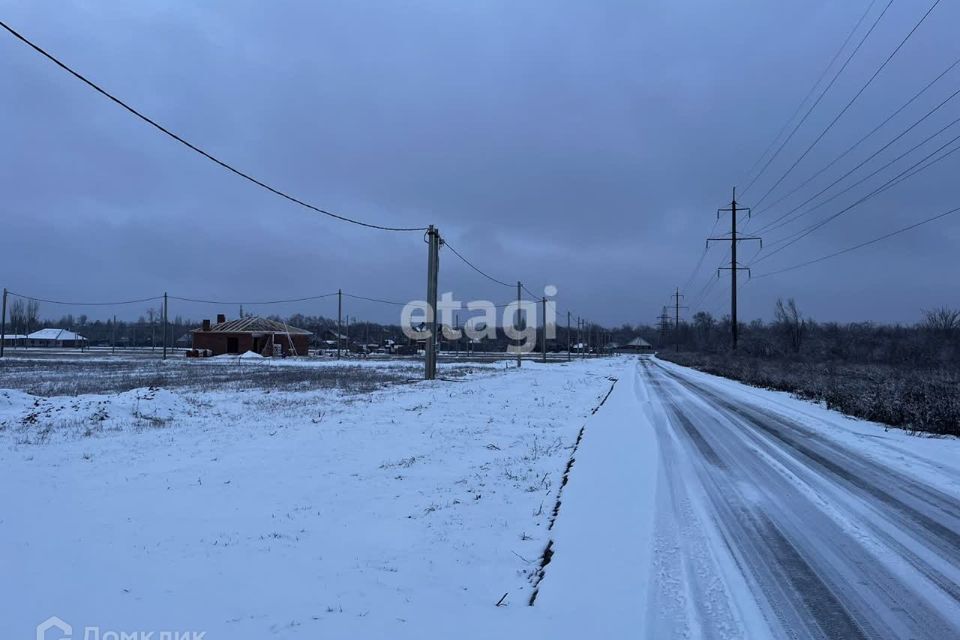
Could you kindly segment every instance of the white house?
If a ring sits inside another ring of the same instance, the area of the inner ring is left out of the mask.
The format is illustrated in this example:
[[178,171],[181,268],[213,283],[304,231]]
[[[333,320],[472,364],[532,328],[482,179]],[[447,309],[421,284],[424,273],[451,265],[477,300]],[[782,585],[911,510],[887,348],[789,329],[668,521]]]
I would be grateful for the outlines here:
[[65,329],[49,328],[44,328],[26,336],[27,346],[36,347],[83,347],[87,341],[86,338],[74,332]]

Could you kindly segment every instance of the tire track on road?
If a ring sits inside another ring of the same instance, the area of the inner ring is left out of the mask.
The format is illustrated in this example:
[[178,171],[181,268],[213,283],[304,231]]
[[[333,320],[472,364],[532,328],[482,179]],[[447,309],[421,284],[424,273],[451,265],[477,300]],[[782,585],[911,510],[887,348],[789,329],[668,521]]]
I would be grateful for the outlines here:
[[[689,482],[678,469],[690,467],[707,501],[727,549],[751,584],[771,627],[780,627],[784,634],[820,637],[958,637],[957,610],[941,612],[886,565],[786,477],[781,470],[758,454],[762,448],[765,455],[826,479],[882,513],[893,510],[923,532],[923,538],[938,549],[949,546],[957,534],[947,525],[905,502],[906,497],[877,484],[878,468],[866,475],[860,464],[842,465],[855,455],[847,450],[831,454],[820,449],[827,444],[808,429],[754,407],[743,407],[658,365],[644,361],[641,365],[648,384],[654,389],[669,420],[659,432],[661,440],[674,439],[684,445],[679,452],[664,450],[664,467],[672,470],[671,483]],[[956,583],[887,534],[877,544],[890,548],[955,601]],[[949,519],[958,506],[947,496],[895,473],[890,481],[909,480],[913,485],[907,495],[924,494],[925,508]],[[946,548],[939,556],[954,561],[957,550]],[[871,531],[877,527],[867,518]]]

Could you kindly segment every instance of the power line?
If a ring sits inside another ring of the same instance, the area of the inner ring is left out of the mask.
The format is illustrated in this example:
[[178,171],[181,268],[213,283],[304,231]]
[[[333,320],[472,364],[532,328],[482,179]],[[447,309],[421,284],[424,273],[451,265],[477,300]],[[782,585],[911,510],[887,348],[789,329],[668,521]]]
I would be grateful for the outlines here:
[[452,253],[468,266],[479,274],[493,282],[503,286],[512,288],[516,285],[507,283],[488,274],[479,268],[461,254],[444,238],[442,245],[449,249]]
[[[890,0],[864,35],[825,88],[784,140],[773,155],[768,160],[760,172],[747,186],[740,195],[745,195],[757,180],[766,170],[804,123],[809,116],[822,100],[846,68],[876,27],[894,1]],[[868,14],[873,5],[871,3],[861,20]],[[860,27],[859,21],[853,31]]]
[[115,306],[144,303],[162,299],[162,295],[139,299],[111,302],[72,302],[55,300],[35,297],[17,293],[12,291],[8,291],[9,295],[32,301],[58,305],[73,306]]
[[397,306],[404,306],[408,303],[387,300],[383,299],[369,297],[357,295],[352,294],[344,292],[342,295],[349,298],[367,301],[372,302],[385,304]]
[[[789,168],[767,191],[757,202],[757,207],[771,194],[832,128],[871,84],[875,79],[912,36],[929,15],[942,0],[935,0],[929,8],[897,46],[887,57],[857,92]],[[893,0],[889,1],[887,8],[892,4]]]
[[[513,289],[517,285],[507,283],[492,276],[482,270],[462,255],[444,239],[443,245],[451,250],[455,256],[476,272],[494,283]],[[540,300],[541,296],[533,292],[521,283],[521,289],[536,300]]]
[[[695,266],[690,275],[685,282],[683,289],[688,290],[696,277],[705,260],[710,248],[709,243],[706,243]],[[713,234],[719,224],[719,215],[715,219],[713,226],[708,236]]]
[[[790,124],[800,112],[804,104],[808,101],[839,57],[876,3],[877,0],[871,0],[867,8],[845,38],[843,42],[821,74],[801,101],[793,113],[784,124],[768,146],[747,172],[747,176],[751,176],[754,170],[773,148]],[[749,182],[743,193],[747,191],[769,166],[780,150],[780,149],[774,154],[759,173]],[[809,110],[799,124],[801,125],[809,114]],[[788,138],[795,134],[796,128]]]
[[[887,124],[914,102],[960,63],[959,57],[954,62],[917,92],[912,97],[866,134],[827,164],[804,181],[763,209],[755,214],[756,215],[772,208],[801,189],[828,170]],[[920,119],[914,126],[940,108],[946,101]],[[958,94],[954,93],[947,101]]]
[[960,211],[960,206],[909,225],[875,238],[817,258],[777,270],[758,275],[756,278],[762,278],[786,272],[807,266],[835,257],[848,253],[853,251],[882,241],[908,231],[951,215]]
[[[729,261],[729,257],[725,257],[717,266],[713,271],[713,274],[707,280],[698,292],[694,295],[695,301],[691,304],[691,308],[696,309],[700,308],[705,299],[713,288],[719,281],[719,271],[721,267]],[[730,255],[728,250],[726,256]]]
[[796,234],[787,242],[773,251],[761,257],[757,262],[761,262],[769,258],[795,243],[840,216],[879,193],[888,189],[911,177],[960,150],[959,145],[938,158],[914,170],[917,167],[952,143],[960,139],[959,134],[930,154],[873,191],[845,208],[812,225],[807,227]]
[[281,300],[257,301],[227,301],[203,299],[173,296],[169,296],[169,300],[175,300],[184,302],[221,305],[229,306],[236,305],[250,305],[254,306],[261,305],[270,305],[299,302],[309,301],[336,296],[337,292],[323,294],[298,298]]
[[284,199],[321,214],[349,223],[368,228],[386,231],[401,232],[426,231],[426,227],[392,227],[373,224],[347,217],[315,206],[279,190],[223,161],[183,138],[113,95],[64,63],[34,43],[2,21],[0,21],[0,26],[16,38],[73,76],[135,116],[188,148],[227,170]]
[[526,286],[521,284],[521,289],[529,295],[535,300],[539,300],[541,296],[538,295],[529,290]]
[[785,219],[851,175],[890,146],[900,138],[955,96],[960,94],[960,88],[953,95],[906,130],[817,193],[798,205],[762,227],[758,232],[773,230],[780,228],[815,210],[854,188],[895,163],[938,136],[959,122],[960,118],[955,119],[893,159],[864,177],[809,209],[795,216],[791,219]]

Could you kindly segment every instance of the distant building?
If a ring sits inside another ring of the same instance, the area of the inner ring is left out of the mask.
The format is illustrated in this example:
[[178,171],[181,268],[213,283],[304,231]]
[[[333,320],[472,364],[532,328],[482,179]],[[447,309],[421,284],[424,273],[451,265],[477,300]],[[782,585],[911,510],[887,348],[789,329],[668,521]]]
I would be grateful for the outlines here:
[[48,347],[79,348],[84,346],[88,342],[86,338],[74,332],[65,329],[49,328],[45,328],[26,335],[26,345],[32,347]]
[[616,350],[620,353],[645,353],[654,351],[652,345],[641,337],[638,337],[621,346]]
[[215,325],[211,325],[210,320],[204,320],[201,327],[192,331],[192,345],[194,349],[207,349],[214,355],[231,354],[241,354],[249,351],[266,356],[271,356],[277,353],[287,356],[308,355],[311,332],[273,320],[255,316],[248,316],[235,320],[227,321],[224,315],[219,314]]
[[4,346],[16,346],[20,345],[25,344],[27,336],[23,334],[3,334],[0,338]]

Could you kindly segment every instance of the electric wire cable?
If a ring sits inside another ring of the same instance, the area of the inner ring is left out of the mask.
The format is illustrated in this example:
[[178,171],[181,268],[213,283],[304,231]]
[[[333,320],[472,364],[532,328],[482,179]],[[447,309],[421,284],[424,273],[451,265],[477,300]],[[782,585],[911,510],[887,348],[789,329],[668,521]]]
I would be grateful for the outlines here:
[[[854,188],[900,160],[958,123],[960,118],[955,119],[946,125],[874,171],[811,208],[791,218],[791,215],[851,175],[890,146],[906,133],[917,125],[931,113],[929,113],[905,131],[831,183],[826,187],[800,204],[760,228],[756,233],[762,233],[775,230],[793,222]],[[959,88],[948,100],[960,94]]]
[[183,138],[110,93],[42,48],[25,37],[1,20],[0,26],[16,38],[76,78],[138,118],[190,149],[225,169],[278,196],[313,211],[347,223],[378,230],[396,232],[426,231],[427,227],[395,227],[379,225],[362,221],[332,212],[313,205],[273,187],[245,172],[238,169]]
[[[840,111],[784,173],[764,194],[756,203],[757,208],[780,185],[809,153],[823,138],[852,106],[908,41],[942,0],[935,0],[932,4],[907,34],[854,95]],[[889,0],[891,5],[893,0]]]
[[176,296],[168,296],[170,300],[194,303],[221,305],[240,305],[259,306],[280,304],[309,301],[337,296],[337,292],[304,297],[280,300],[256,301],[229,301],[202,299]]
[[[746,173],[747,177],[751,176],[757,167],[774,147],[780,138],[800,112],[802,108],[809,100],[828,73],[874,6],[878,0],[871,0],[867,8],[845,38],[841,45],[810,89],[764,151]],[[751,187],[756,180],[761,177],[763,173],[776,156],[776,153],[759,173],[749,182],[744,192]]]
[[768,277],[801,268],[827,260],[859,249],[882,241],[954,214],[960,211],[960,206],[900,228],[893,231],[832,253],[773,271],[757,275],[756,278]]
[[112,302],[76,302],[64,301],[35,297],[14,292],[7,290],[8,295],[31,301],[40,302],[57,305],[74,306],[117,306],[149,302],[163,299],[163,295],[137,299]]
[[891,188],[960,150],[960,145],[924,165],[917,167],[928,159],[959,139],[959,134],[933,152],[876,189],[843,209],[814,224],[809,226],[797,233],[781,246],[759,258],[756,262],[761,262],[773,256],[837,218],[878,194]]
[[405,306],[407,303],[388,300],[377,298],[358,295],[342,292],[344,297],[377,303],[379,303],[397,306]]
[[[824,89],[795,126],[787,137],[780,145],[775,153],[769,158],[760,172],[747,186],[740,194],[744,197],[756,181],[767,169],[789,142],[826,95],[875,29],[894,1],[890,0],[866,32]],[[864,16],[869,12],[873,5],[871,4]],[[859,27],[859,22],[854,30]]]
[[[876,133],[918,99],[960,63],[959,57],[943,71],[870,131],[859,139],[827,164],[791,190],[753,215],[757,215],[773,208],[782,201],[791,196],[828,170]],[[933,113],[929,112],[921,121]],[[956,93],[949,97],[954,98]],[[941,104],[934,111],[940,108]],[[758,233],[764,231],[760,229]]]
[[490,275],[480,269],[456,250],[445,238],[442,246],[447,248],[458,258],[468,266],[482,276],[495,283],[507,287],[514,287],[514,284],[509,284]]

